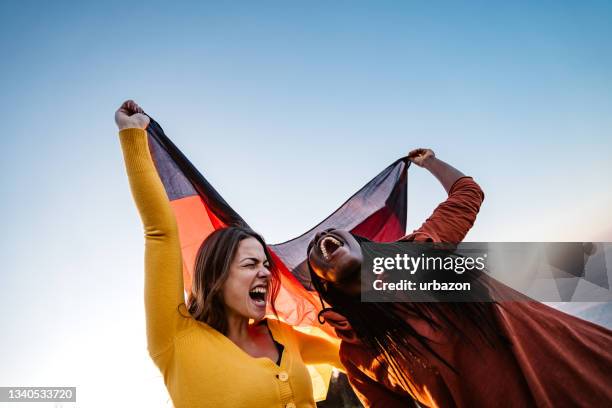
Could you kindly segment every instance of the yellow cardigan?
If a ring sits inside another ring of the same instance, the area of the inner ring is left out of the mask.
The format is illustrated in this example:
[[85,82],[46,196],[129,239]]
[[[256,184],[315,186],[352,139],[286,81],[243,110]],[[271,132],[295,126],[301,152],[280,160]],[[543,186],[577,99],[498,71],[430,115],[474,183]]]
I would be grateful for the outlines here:
[[181,250],[176,222],[168,198],[154,166],[149,150],[146,131],[139,129],[123,129],[119,134],[131,190],[145,229],[145,302],[148,348],[151,357],[161,372],[173,402],[177,408],[190,407],[235,408],[314,407],[312,384],[305,364],[327,363],[343,369],[339,359],[339,343],[302,333],[277,320],[269,320],[269,326],[274,339],[283,345],[284,349],[280,367],[268,358],[253,358],[227,337],[209,326],[190,317],[184,305]]

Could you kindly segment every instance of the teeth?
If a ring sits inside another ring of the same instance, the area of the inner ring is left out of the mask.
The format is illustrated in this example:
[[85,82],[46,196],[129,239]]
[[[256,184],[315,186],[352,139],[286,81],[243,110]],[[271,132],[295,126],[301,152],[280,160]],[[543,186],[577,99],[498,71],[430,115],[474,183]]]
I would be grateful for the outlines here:
[[331,236],[325,236],[321,241],[319,245],[322,252],[326,260],[330,260],[329,259],[330,254],[328,254],[325,244],[326,241],[330,241],[339,247],[343,244],[335,238]]
[[253,288],[250,292],[255,293],[264,293],[264,295],[267,291],[268,290],[264,287],[255,287],[257,288]]

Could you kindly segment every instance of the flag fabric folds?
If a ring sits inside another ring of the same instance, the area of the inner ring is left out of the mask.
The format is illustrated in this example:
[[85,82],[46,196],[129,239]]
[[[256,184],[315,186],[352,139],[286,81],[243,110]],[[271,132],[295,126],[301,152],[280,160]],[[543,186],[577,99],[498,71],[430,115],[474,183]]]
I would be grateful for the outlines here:
[[[377,242],[395,241],[405,235],[407,214],[407,172],[410,162],[403,157],[391,164],[351,197],[327,218],[310,230],[286,242],[269,246],[281,273],[281,287],[276,304],[278,318],[292,325],[310,328],[317,327],[333,335],[330,329],[319,324],[316,318],[321,306],[319,298],[311,289],[309,273],[306,264],[306,251],[309,240],[318,232],[327,228],[346,229]],[[152,119],[148,127],[149,148],[158,173],[166,191],[175,215],[178,227],[183,259],[183,274],[186,293],[190,293],[195,257],[202,242],[214,230],[232,225],[248,226],[247,222],[231,207],[165,134],[160,125]]]

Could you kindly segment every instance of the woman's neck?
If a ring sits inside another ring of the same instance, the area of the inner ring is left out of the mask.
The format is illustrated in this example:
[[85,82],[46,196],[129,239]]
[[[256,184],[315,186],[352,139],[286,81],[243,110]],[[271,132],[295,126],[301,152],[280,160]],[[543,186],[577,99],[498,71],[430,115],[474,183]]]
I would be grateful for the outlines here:
[[228,314],[228,322],[227,337],[231,339],[235,343],[239,345],[243,345],[248,342],[252,341],[253,333],[252,334],[253,328],[249,323],[249,318],[233,314]]

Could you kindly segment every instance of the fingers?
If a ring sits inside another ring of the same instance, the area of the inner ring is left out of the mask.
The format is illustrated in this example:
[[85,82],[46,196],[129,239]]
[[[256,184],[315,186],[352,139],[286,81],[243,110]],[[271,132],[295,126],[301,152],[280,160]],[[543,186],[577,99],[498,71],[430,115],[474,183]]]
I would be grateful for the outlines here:
[[408,157],[410,159],[419,158],[423,158],[431,156],[435,156],[434,152],[430,149],[423,148],[419,148],[409,152]]
[[424,148],[419,148],[414,150],[410,151],[407,157],[409,161],[421,167],[425,167],[427,162],[428,164],[435,156],[433,150]]
[[138,105],[132,100],[126,100],[115,113],[115,122],[120,130],[131,128],[135,128],[146,129],[150,123],[150,119]]
[[140,114],[144,113],[143,109],[135,102],[132,100],[130,100],[131,104],[131,106],[132,110],[136,113],[140,113]]
[[129,115],[131,110],[131,108],[130,107],[133,102],[132,100],[128,100],[124,101],[120,107],[119,106],[118,112],[122,112]]
[[143,109],[134,101],[130,99],[131,100],[127,100],[119,107],[118,111],[122,112],[130,116],[137,113],[144,113]]
[[426,153],[427,149],[421,148],[417,148],[419,149],[415,149],[409,152],[408,157],[409,159],[415,158]]

